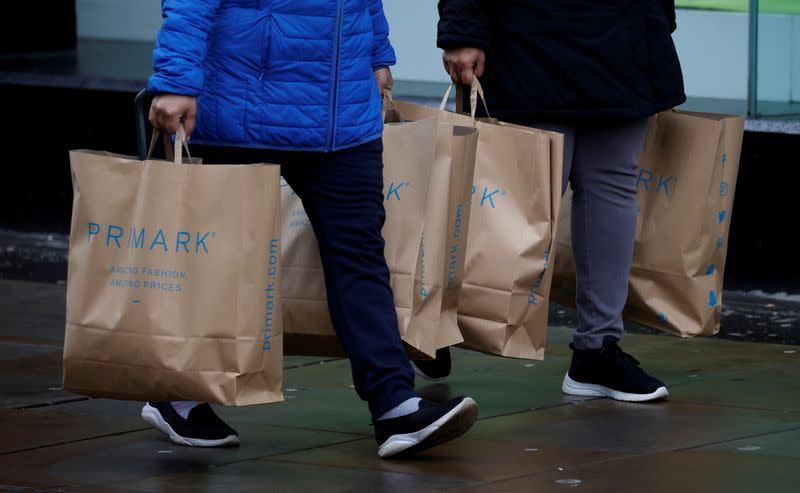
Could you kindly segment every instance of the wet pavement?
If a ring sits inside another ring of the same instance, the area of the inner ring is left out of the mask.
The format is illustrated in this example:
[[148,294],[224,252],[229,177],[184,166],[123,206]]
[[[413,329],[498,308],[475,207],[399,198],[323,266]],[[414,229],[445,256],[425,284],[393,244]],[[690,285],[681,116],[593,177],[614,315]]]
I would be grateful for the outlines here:
[[[797,492],[797,468],[800,463],[800,347],[784,344],[755,343],[706,338],[692,340],[636,333],[627,335],[622,346],[670,386],[670,401],[651,404],[627,404],[601,399],[562,396],[559,385],[569,361],[569,329],[551,326],[545,361],[508,360],[459,349],[454,354],[454,374],[442,384],[418,383],[418,390],[428,398],[443,399],[459,394],[473,395],[480,404],[479,420],[469,434],[455,442],[403,461],[379,461],[366,407],[353,392],[348,362],[336,359],[290,357],[285,359],[285,403],[218,410],[239,432],[243,440],[240,448],[202,450],[173,446],[139,419],[140,403],[89,399],[60,390],[64,303],[64,285],[0,280],[0,475],[0,492],[137,492],[392,491],[525,492],[529,491],[668,492]],[[757,306],[742,309],[768,311],[777,307]],[[568,311],[555,307],[555,315],[567,317]],[[747,332],[746,315],[739,330]]]
[[[766,292],[762,290],[741,291],[737,290],[724,290],[723,295],[723,305],[721,326],[716,338],[739,341],[800,345],[800,295],[783,292]],[[557,305],[551,305],[549,321],[551,325],[573,327],[577,326],[577,314],[572,308]],[[646,334],[673,337],[660,331],[632,323],[625,322],[627,333]]]

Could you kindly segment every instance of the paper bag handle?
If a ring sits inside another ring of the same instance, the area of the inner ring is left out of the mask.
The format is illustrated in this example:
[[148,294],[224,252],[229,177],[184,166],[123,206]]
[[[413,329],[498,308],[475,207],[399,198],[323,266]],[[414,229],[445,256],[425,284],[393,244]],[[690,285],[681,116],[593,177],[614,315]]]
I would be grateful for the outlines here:
[[397,108],[393,100],[392,93],[390,88],[385,88],[382,93],[382,99],[388,100],[388,101],[392,108],[394,112],[398,117],[400,122],[406,122]]
[[[186,142],[186,135],[183,126],[181,125],[175,135],[174,147],[169,138],[167,133],[163,133],[163,143],[167,160],[172,161],[176,164],[181,164],[183,161],[183,151],[185,150],[187,156],[191,162],[191,155]],[[155,146],[155,144],[161,134],[160,130],[154,128],[152,134],[151,140],[147,155],[147,160],[151,159]]]
[[[485,110],[488,118],[489,113],[482,87],[477,77],[474,77],[470,90],[470,115],[475,120],[479,97],[483,104]],[[445,110],[448,100],[453,88],[457,85],[453,83],[448,88],[444,96],[440,105],[440,110]]]

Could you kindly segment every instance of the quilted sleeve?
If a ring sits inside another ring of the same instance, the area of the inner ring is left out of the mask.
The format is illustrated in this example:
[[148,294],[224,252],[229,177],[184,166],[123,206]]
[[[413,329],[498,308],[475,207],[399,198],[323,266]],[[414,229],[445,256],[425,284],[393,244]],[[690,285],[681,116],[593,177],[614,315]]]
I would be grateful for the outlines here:
[[373,70],[378,68],[391,66],[396,64],[396,57],[395,52],[389,41],[389,26],[383,10],[382,0],[370,0],[370,14],[372,21],[374,40],[372,54],[372,66]]
[[199,95],[203,86],[203,65],[206,54],[208,41],[221,0],[162,0],[162,13],[164,20],[157,37],[156,44],[153,54],[153,63],[154,73],[149,79],[148,90],[155,93],[168,93],[195,96]]

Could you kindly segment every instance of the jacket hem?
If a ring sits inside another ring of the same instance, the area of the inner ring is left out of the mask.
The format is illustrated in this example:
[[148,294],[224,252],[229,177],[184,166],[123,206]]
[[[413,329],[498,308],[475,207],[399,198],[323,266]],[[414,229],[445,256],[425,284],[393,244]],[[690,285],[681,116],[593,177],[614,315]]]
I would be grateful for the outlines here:
[[333,147],[325,146],[302,147],[264,143],[252,143],[229,141],[225,141],[213,139],[192,139],[189,144],[197,144],[218,147],[235,147],[251,149],[259,149],[283,151],[308,152],[318,152],[327,153],[340,151],[359,146],[378,139],[382,137],[382,133],[378,133],[367,136],[352,143],[341,145],[334,145]]

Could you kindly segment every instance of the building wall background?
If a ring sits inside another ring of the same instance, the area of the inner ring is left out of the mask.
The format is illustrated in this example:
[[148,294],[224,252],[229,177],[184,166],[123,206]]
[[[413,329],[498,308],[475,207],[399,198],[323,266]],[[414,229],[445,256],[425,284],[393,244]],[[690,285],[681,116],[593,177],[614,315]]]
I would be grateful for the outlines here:
[[[748,13],[678,9],[678,30],[674,36],[684,71],[687,94],[691,97],[746,100],[747,96],[748,72]],[[437,14],[435,0],[384,0],[384,8],[392,30],[391,38],[398,54],[398,64],[394,71],[396,80],[447,83],[447,77],[442,68],[441,53],[435,46]],[[770,101],[800,101],[800,15],[762,14],[760,19],[758,87],[759,99]],[[160,0],[76,0],[78,37],[88,39],[153,42],[161,22]]]

